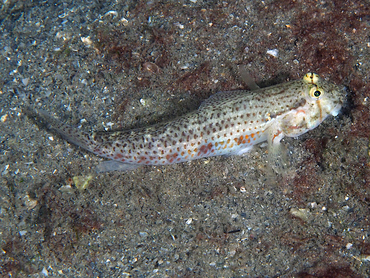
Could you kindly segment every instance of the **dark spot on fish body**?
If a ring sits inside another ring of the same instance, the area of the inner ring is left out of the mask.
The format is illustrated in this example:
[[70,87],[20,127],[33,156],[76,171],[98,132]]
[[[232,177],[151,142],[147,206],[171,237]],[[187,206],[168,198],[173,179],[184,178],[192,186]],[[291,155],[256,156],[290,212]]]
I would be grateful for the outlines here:
[[301,99],[295,103],[293,105],[291,109],[295,109],[299,107],[304,106],[306,103],[306,99],[303,98]]
[[213,147],[213,145],[214,144],[210,143],[206,145],[202,145],[199,149],[198,156],[205,155],[211,151]]

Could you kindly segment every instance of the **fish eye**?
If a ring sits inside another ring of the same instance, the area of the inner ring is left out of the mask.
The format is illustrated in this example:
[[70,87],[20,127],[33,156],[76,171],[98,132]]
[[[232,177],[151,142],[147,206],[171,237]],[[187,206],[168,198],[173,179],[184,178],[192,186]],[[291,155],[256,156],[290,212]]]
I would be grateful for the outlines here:
[[314,87],[310,90],[310,96],[313,98],[319,99],[323,94],[323,92],[320,88]]

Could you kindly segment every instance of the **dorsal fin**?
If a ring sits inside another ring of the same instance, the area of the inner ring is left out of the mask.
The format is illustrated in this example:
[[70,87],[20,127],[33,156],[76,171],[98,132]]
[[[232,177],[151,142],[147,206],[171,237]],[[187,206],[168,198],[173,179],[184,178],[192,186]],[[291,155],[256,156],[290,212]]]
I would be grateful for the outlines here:
[[256,90],[260,88],[255,82],[251,75],[247,70],[245,66],[240,66],[239,71],[240,77],[243,81],[248,87],[251,90]]
[[[219,105],[224,102],[233,99],[235,99],[248,93],[250,93],[250,91],[244,90],[237,90],[233,91],[225,91],[219,92],[211,96],[200,105],[199,109],[203,109],[206,107]],[[243,65],[239,69],[240,78],[241,78],[251,91],[260,89],[260,88],[254,81],[252,77]]]
[[202,102],[199,108],[199,110],[203,109],[210,106],[217,106],[225,102],[230,101],[230,100],[240,98],[238,97],[243,96],[251,92],[244,90],[236,90],[234,91],[224,91],[216,93],[215,94],[210,96],[209,98]]

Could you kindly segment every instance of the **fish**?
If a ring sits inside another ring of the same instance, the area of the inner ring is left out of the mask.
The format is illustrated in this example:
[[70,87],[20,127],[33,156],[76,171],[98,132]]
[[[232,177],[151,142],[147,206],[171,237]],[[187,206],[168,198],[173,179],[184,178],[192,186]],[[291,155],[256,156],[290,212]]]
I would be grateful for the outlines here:
[[143,165],[165,165],[184,162],[202,158],[224,155],[242,155],[252,149],[254,145],[267,141],[269,155],[272,160],[278,160],[284,157],[281,153],[281,140],[285,137],[297,137],[315,128],[329,116],[337,116],[344,102],[346,91],[344,86],[334,84],[321,78],[318,74],[310,72],[300,79],[263,88],[255,87],[253,91],[241,90],[220,92],[213,95],[202,103],[198,109],[175,119],[170,121],[136,129],[115,131],[89,133],[63,123],[43,110],[24,109],[25,114],[39,122],[44,124],[46,128],[55,132],[67,141],[99,156],[109,159],[96,167],[98,172],[131,170]]

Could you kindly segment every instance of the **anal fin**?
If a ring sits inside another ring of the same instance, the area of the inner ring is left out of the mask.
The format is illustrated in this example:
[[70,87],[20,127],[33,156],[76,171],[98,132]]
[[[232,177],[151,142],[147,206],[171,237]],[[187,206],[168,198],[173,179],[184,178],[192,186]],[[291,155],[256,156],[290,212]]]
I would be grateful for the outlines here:
[[118,161],[112,160],[102,161],[99,165],[96,166],[96,172],[100,173],[104,172],[117,171],[131,171],[141,166],[142,165],[123,163]]

